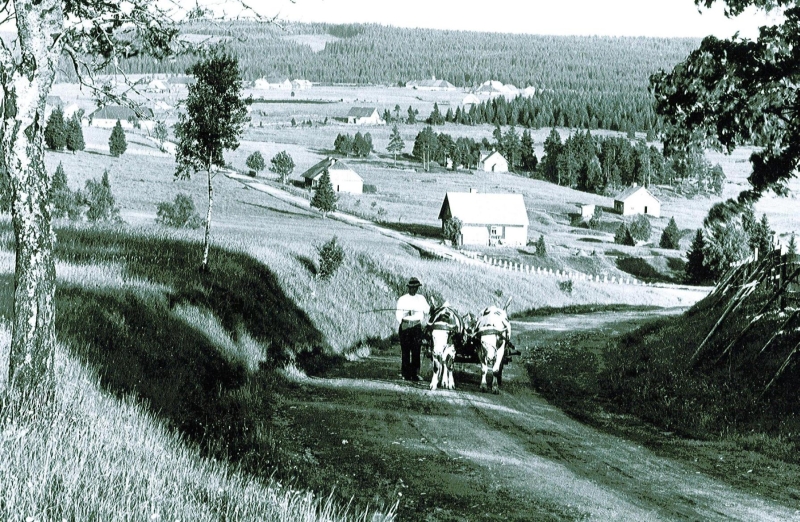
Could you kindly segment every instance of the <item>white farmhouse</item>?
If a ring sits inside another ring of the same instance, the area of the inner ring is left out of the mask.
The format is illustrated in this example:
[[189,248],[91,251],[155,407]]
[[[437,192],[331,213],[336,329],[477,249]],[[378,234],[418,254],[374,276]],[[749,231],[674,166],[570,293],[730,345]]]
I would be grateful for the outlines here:
[[508,172],[508,162],[498,151],[492,151],[492,152],[481,155],[479,166],[480,169],[487,172]]
[[85,117],[90,126],[105,128],[113,128],[118,120],[124,129],[133,129],[137,123],[141,128],[151,131],[155,124],[153,112],[150,108],[141,108],[139,116],[130,107],[115,105],[107,105],[96,110]]
[[313,166],[301,175],[305,181],[305,186],[309,188],[316,189],[323,174],[326,170],[330,177],[333,188],[335,192],[342,192],[346,193],[359,194],[363,193],[363,179],[345,163],[335,158],[328,157]]
[[347,123],[351,124],[366,125],[381,125],[386,123],[381,118],[376,108],[370,107],[352,107],[347,115]]
[[447,192],[438,217],[442,222],[443,229],[447,220],[454,217],[461,221],[461,237],[458,244],[492,246],[496,245],[521,246],[527,245],[529,220],[522,194],[485,194],[472,191],[468,193],[456,192]]
[[634,185],[617,196],[614,201],[614,208],[617,213],[624,215],[646,214],[656,217],[660,217],[660,211],[661,203],[645,187]]

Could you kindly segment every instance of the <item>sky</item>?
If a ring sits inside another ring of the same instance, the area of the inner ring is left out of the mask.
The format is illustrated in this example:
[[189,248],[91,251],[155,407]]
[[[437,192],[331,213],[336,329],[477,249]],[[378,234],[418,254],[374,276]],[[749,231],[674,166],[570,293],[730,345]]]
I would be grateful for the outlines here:
[[491,0],[480,2],[456,0],[298,0],[257,0],[249,5],[257,6],[261,14],[290,21],[344,23],[378,23],[386,25],[479,31],[560,35],[649,36],[664,37],[701,37],[711,34],[725,39],[738,31],[742,36],[753,38],[757,35],[757,28],[769,20],[766,15],[751,10],[734,19],[726,19],[719,1],[712,9],[698,9],[692,0]]

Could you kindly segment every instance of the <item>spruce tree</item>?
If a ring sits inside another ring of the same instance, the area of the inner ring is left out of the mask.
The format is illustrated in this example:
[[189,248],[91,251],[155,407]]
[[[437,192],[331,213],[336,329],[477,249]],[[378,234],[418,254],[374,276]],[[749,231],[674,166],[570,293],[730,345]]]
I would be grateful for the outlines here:
[[59,107],[55,107],[47,121],[44,131],[44,137],[46,146],[53,150],[63,150],[67,143],[67,130],[62,109]]
[[787,245],[787,253],[793,255],[797,255],[798,252],[796,240],[794,231],[791,233],[790,239]]
[[705,263],[705,251],[706,245],[702,229],[698,229],[695,237],[687,254],[687,262],[684,268],[686,283],[696,285],[707,284],[711,279],[711,275],[709,270]]
[[326,169],[320,179],[313,197],[310,204],[312,208],[316,208],[322,212],[324,217],[329,212],[336,210],[337,196],[333,188],[328,170]]
[[661,236],[659,245],[661,248],[679,250],[680,232],[674,219],[672,216],[667,226],[664,230]]
[[635,246],[635,240],[632,235],[628,227],[625,223],[621,223],[617,230],[615,234],[614,242],[617,244],[629,246]]
[[537,256],[542,257],[546,257],[547,254],[546,249],[545,241],[542,233],[540,236],[535,245],[535,252]]
[[396,158],[397,154],[403,150],[405,146],[405,144],[399,132],[397,125],[395,124],[393,127],[392,133],[390,136],[389,143],[386,150],[393,154],[394,158],[394,163],[396,166]]
[[85,191],[83,196],[84,202],[88,207],[86,214],[87,219],[92,222],[107,221],[116,222],[121,221],[119,208],[117,206],[111,189],[108,170],[105,170],[100,182],[91,179],[86,181]]
[[60,162],[54,174],[53,181],[50,190],[50,200],[53,205],[53,212],[52,216],[55,218],[69,217],[71,219],[77,219],[80,215],[79,199],[77,194],[69,188],[66,175],[62,165]]
[[117,157],[125,153],[127,147],[127,143],[124,131],[119,120],[118,119],[110,135],[109,142],[110,154],[115,157]]
[[75,113],[66,125],[66,148],[74,154],[77,151],[81,151],[85,150],[85,142],[80,121]]

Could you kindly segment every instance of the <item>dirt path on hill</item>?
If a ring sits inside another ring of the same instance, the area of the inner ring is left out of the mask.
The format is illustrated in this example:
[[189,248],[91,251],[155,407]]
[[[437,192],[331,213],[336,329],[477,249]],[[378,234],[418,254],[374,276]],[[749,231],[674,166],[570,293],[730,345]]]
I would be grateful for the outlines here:
[[[661,457],[635,443],[598,431],[569,417],[533,392],[520,359],[505,368],[503,392],[498,396],[479,392],[478,365],[457,365],[455,391],[428,391],[427,383],[413,384],[398,380],[399,348],[376,353],[361,361],[350,362],[323,377],[300,380],[287,408],[289,422],[303,440],[315,442],[310,459],[337,470],[337,484],[327,484],[363,502],[397,499],[399,521],[457,521],[620,520],[641,521],[676,520],[800,521],[799,506],[788,506],[744,492],[674,460]],[[636,319],[637,312],[544,318],[536,322],[513,324],[522,337],[544,331],[606,327],[616,329],[621,318]],[[430,375],[427,363],[423,361],[423,376]]]

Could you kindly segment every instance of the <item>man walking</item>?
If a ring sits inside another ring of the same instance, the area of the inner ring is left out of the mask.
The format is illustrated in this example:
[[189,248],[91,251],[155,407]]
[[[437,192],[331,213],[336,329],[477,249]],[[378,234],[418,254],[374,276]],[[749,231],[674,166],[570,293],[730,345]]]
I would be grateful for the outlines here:
[[429,305],[425,297],[417,292],[421,284],[417,277],[412,277],[407,284],[408,292],[398,299],[396,317],[399,323],[399,336],[401,348],[401,372],[403,379],[413,381],[422,381],[419,375],[420,365],[420,355],[423,332],[424,315],[429,312]]

